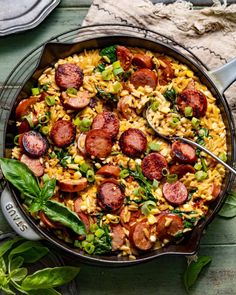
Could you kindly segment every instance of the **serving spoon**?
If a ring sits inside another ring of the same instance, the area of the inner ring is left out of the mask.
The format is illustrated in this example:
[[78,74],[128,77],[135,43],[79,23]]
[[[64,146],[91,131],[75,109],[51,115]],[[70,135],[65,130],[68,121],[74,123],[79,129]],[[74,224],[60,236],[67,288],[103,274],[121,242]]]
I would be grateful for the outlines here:
[[226,168],[230,171],[236,175],[236,170],[230,166],[218,157],[213,153],[206,148],[199,144],[193,141],[183,137],[179,136],[169,136],[161,134],[154,126],[153,121],[152,123],[149,117],[149,112],[150,108],[147,108],[146,111],[146,119],[149,125],[156,133],[159,137],[169,142],[173,142],[174,141],[179,140],[197,148],[203,151],[209,155]]

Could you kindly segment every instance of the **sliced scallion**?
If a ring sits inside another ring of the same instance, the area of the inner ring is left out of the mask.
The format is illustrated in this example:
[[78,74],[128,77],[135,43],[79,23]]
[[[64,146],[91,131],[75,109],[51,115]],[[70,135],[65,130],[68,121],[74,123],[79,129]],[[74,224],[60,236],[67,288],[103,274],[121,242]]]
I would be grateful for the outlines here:
[[103,229],[99,228],[95,231],[95,236],[99,238],[103,236],[105,232]]
[[170,124],[172,127],[176,127],[180,122],[180,119],[178,117],[174,117],[170,123]]
[[163,168],[162,170],[162,174],[163,176],[167,176],[169,172],[167,168]]
[[41,132],[45,135],[47,135],[49,132],[49,127],[48,126],[44,126],[41,128]]
[[20,135],[19,134],[15,136],[14,139],[14,144],[18,146],[19,146],[19,139]]
[[76,126],[79,126],[81,122],[80,118],[78,117],[77,117],[73,120],[73,124]]
[[227,161],[227,157],[225,153],[221,153],[219,156],[220,159],[225,162]]
[[195,177],[198,181],[202,181],[208,177],[208,174],[205,172],[201,170],[202,171],[198,171],[195,173]]
[[29,114],[21,118],[24,119],[26,119],[28,122],[31,128],[35,127],[34,126],[33,120],[33,116],[32,113]]
[[194,117],[193,117],[191,121],[192,125],[194,129],[198,129],[200,124],[200,120]]
[[169,174],[166,176],[167,182],[172,183],[176,182],[178,179],[178,175],[176,174]]
[[72,87],[68,87],[70,88],[67,88],[66,93],[67,91],[67,94],[77,95],[77,89],[76,89]]
[[159,102],[157,101],[153,101],[151,105],[151,110],[155,112],[157,111],[159,106]]
[[184,111],[185,117],[192,117],[193,113],[193,108],[191,107],[185,107]]
[[36,96],[40,94],[40,89],[38,88],[32,88],[31,91],[33,96]]
[[200,163],[196,163],[194,166],[195,170],[200,171],[202,168],[202,164]]
[[113,84],[113,93],[117,93],[121,91],[122,89],[123,88],[121,83],[117,81]]
[[46,102],[48,106],[52,106],[55,105],[56,102],[54,97],[52,96],[46,96],[45,98],[45,102]]
[[86,175],[86,179],[87,177],[88,182],[94,182],[95,178],[95,175],[93,170],[92,169],[88,169],[90,170],[87,170]]
[[92,123],[92,122],[89,118],[85,118],[80,122],[79,127],[82,132],[84,132],[88,131],[90,126]]
[[112,66],[110,66],[106,67],[106,69],[102,72],[102,76],[103,80],[107,81],[111,80],[112,76],[113,69]]
[[154,179],[152,184],[153,188],[158,188],[159,184],[159,182],[155,179]]
[[141,212],[146,216],[148,216],[150,213],[152,209],[156,207],[156,203],[153,201],[149,200],[149,201],[144,202],[141,208]]
[[81,169],[79,170],[83,173],[87,173],[87,172],[90,168],[90,166],[85,162],[81,164],[79,169]]
[[91,243],[87,243],[84,247],[85,252],[89,253],[87,254],[92,254],[94,252],[95,248],[95,246]]
[[128,169],[124,169],[120,171],[122,172],[119,173],[120,178],[125,178],[129,176],[129,170]]
[[39,122],[40,124],[44,124],[48,123],[49,119],[49,115],[46,114],[40,117],[39,118]]
[[209,133],[209,130],[206,128],[201,128],[200,130],[199,128],[198,135],[201,137],[208,137]]
[[156,142],[150,142],[148,145],[148,147],[151,149],[149,150],[156,151],[160,151],[160,144]]
[[202,157],[201,156],[201,160],[202,170],[205,172],[207,172],[208,169],[207,166],[205,159]]

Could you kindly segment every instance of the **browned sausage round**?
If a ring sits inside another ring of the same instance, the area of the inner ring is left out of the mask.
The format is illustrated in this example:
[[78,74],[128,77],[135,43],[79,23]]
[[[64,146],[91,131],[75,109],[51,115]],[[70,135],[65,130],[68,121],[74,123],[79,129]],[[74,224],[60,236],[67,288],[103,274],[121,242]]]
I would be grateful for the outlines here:
[[158,57],[165,65],[164,67],[162,64],[160,65],[161,75],[159,77],[159,84],[162,85],[166,85],[170,79],[172,79],[174,76],[174,71],[171,65],[171,62],[167,59],[163,57]]
[[86,232],[89,232],[90,228],[90,221],[88,215],[83,212],[77,212],[77,214],[80,219],[84,224],[85,226]]
[[202,92],[195,89],[185,89],[177,98],[176,102],[178,107],[180,111],[184,114],[186,106],[187,107],[192,107],[192,115],[197,118],[202,117],[206,114],[207,106],[207,99],[205,95]]
[[118,166],[113,165],[109,164],[102,166],[96,173],[96,174],[100,174],[106,177],[116,178],[118,177],[121,170]]
[[86,178],[82,178],[77,180],[71,179],[66,179],[58,181],[58,184],[61,191],[68,192],[78,192],[84,190],[87,186],[87,180]]
[[144,54],[135,54],[132,61],[132,64],[138,67],[139,68],[145,68],[152,69],[153,67],[153,61],[151,57]]
[[104,111],[96,116],[93,121],[91,129],[100,129],[104,130],[109,133],[109,135],[113,138],[115,138],[117,135],[119,131],[119,120],[117,116],[113,113],[112,112]]
[[31,97],[27,99],[23,99],[18,105],[15,112],[16,120],[20,120],[23,116],[27,115],[32,109],[32,107],[38,100],[38,98],[36,97]]
[[186,164],[181,164],[179,165],[172,165],[169,170],[170,172],[170,174],[177,174],[179,178],[181,178],[187,173],[195,173],[195,170],[193,166]]
[[124,192],[122,187],[121,186],[116,180],[112,179],[107,179],[109,180],[106,180],[98,187],[97,196],[98,203],[101,208],[108,211],[115,211],[119,209],[122,205],[124,200]]
[[53,125],[50,136],[53,142],[56,146],[62,148],[68,146],[74,141],[76,133],[76,131],[75,127],[72,123],[72,122],[64,120],[59,120]]
[[211,188],[211,192],[210,192],[212,196],[212,199],[209,201],[211,202],[215,201],[219,195],[221,191],[221,186],[215,182],[214,181]]
[[153,245],[153,243],[150,239],[151,233],[151,228],[148,223],[144,220],[140,222],[138,222],[132,226],[131,230],[130,228],[130,233],[129,237],[131,241],[134,245],[137,248],[143,251],[149,250]]
[[132,128],[130,128],[123,132],[119,140],[119,144],[121,149],[124,154],[130,157],[139,157],[146,151],[147,145],[147,141],[146,137],[143,132],[138,129]]
[[157,236],[159,240],[169,239],[170,240],[183,230],[184,226],[183,227],[183,222],[180,216],[175,214],[167,213],[162,213],[157,217],[157,221],[156,230]]
[[112,245],[112,250],[115,251],[119,249],[124,243],[125,239],[125,235],[122,226],[119,224],[110,224],[111,229]]
[[38,158],[42,156],[46,153],[47,149],[47,142],[45,138],[38,132],[34,131],[28,131],[23,134],[22,140],[22,144],[25,152],[30,156],[36,158]]
[[149,69],[144,68],[144,69],[137,70],[137,71],[132,74],[130,80],[131,84],[133,84],[135,88],[139,88],[137,87],[141,86],[143,87],[147,85],[154,89],[156,88],[157,84],[157,77],[156,73]]
[[155,180],[160,180],[163,176],[162,172],[164,168],[167,168],[167,162],[164,156],[158,153],[151,153],[145,157],[142,161],[141,167],[142,169],[143,174],[149,179],[152,180],[157,179]]
[[[135,211],[131,211],[127,210],[127,207],[125,207],[121,210],[120,217],[120,221],[122,225],[123,226],[127,229],[130,230],[131,227],[136,223],[138,218],[139,218],[141,214],[140,210]],[[126,211],[128,211],[128,215],[127,216]]]
[[83,201],[81,197],[78,197],[74,202],[74,210],[76,213],[81,212],[82,212],[81,208],[81,204]]
[[21,134],[23,133],[31,130],[31,128],[27,120],[23,120],[18,127],[18,133]]
[[60,223],[54,222],[49,219],[41,210],[39,213],[39,215],[40,219],[47,228],[52,229],[57,229],[62,227]]
[[126,71],[130,68],[132,62],[132,58],[133,56],[129,49],[123,46],[117,46],[116,49],[117,58],[120,62],[122,68]]
[[184,143],[180,141],[175,141],[172,145],[172,153],[174,158],[178,161],[185,163],[195,163],[197,159],[196,152],[194,148],[188,144]]
[[90,101],[90,99],[88,91],[79,91],[76,96],[77,97],[70,97],[65,90],[64,92],[62,92],[61,96],[63,100],[63,104],[66,109],[75,110],[80,110],[88,105]]
[[28,157],[27,155],[23,154],[20,159],[20,161],[26,165],[35,175],[35,176],[39,177],[43,175],[44,173],[44,167],[42,163],[41,164],[40,159],[36,159]]
[[88,132],[86,136],[85,143],[86,152],[90,155],[99,158],[104,158],[108,156],[111,152],[112,146],[112,139],[109,133],[108,134],[105,130],[99,129],[93,129]]
[[77,66],[75,64],[67,63],[65,64],[58,65],[58,67],[56,70],[55,75],[55,79],[56,83],[60,88],[65,89],[70,88],[74,88],[79,89],[80,85],[81,87],[83,83],[83,73],[81,69]]
[[184,184],[179,181],[174,182],[176,183],[170,183],[166,182],[163,186],[163,194],[166,200],[173,205],[178,205],[182,204],[187,200],[188,196],[188,192]]

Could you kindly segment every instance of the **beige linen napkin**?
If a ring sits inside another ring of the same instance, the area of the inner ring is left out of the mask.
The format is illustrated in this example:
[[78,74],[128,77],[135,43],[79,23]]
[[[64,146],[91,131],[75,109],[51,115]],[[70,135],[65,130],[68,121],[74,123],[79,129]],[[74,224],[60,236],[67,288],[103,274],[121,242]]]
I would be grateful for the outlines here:
[[[82,25],[88,25],[106,23],[120,23],[129,25],[133,25],[156,31],[171,38],[190,49],[201,60],[211,69],[213,69],[229,61],[236,56],[236,3],[226,7],[226,0],[223,6],[219,1],[213,1],[213,6],[202,9],[193,9],[193,5],[189,2],[183,1],[176,1],[175,3],[167,5],[161,3],[155,4],[148,0],[94,0],[94,1]],[[225,93],[236,122],[236,83],[234,83]]]

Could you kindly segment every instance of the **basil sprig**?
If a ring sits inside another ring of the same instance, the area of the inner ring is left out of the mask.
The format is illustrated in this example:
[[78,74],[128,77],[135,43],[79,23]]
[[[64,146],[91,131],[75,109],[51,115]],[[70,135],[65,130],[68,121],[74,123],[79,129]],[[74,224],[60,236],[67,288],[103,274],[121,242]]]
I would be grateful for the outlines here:
[[59,222],[63,225],[71,229],[76,233],[80,235],[84,235],[86,233],[84,224],[77,215],[64,205],[56,201],[52,201],[49,199],[53,196],[56,184],[56,179],[50,179],[43,184],[45,185],[41,188],[39,184],[38,180],[29,168],[23,163],[19,161],[11,159],[4,158],[0,158],[0,164],[2,172],[5,178],[13,185],[23,194],[25,198],[28,198],[30,204],[29,211],[32,212],[43,211],[52,221]]
[[220,217],[231,218],[236,216],[236,192],[230,192],[227,196],[226,200],[222,208],[219,212],[218,215],[222,216]]
[[188,292],[191,287],[193,286],[197,279],[200,273],[204,267],[212,261],[212,258],[209,256],[199,256],[197,259],[197,261],[192,261],[188,266],[183,276],[184,285],[187,292]]
[[7,241],[0,246],[0,289],[6,294],[14,295],[19,293],[30,295],[60,295],[60,293],[53,288],[55,287],[59,287],[69,282],[75,278],[80,270],[78,267],[66,266],[50,268],[39,270],[28,276],[28,270],[25,264],[33,263],[40,260],[43,257],[49,253],[49,249],[43,246],[40,242],[30,241],[20,238],[15,238],[15,239]]

